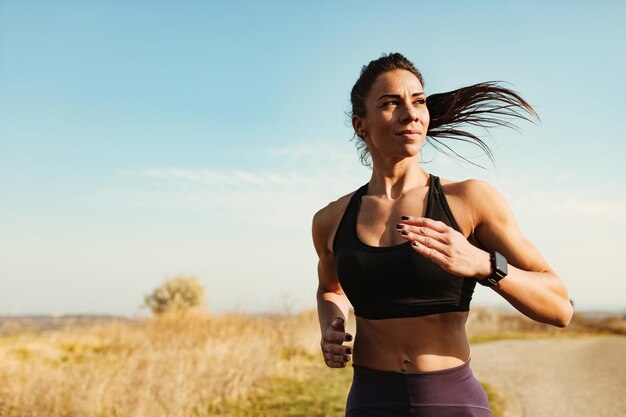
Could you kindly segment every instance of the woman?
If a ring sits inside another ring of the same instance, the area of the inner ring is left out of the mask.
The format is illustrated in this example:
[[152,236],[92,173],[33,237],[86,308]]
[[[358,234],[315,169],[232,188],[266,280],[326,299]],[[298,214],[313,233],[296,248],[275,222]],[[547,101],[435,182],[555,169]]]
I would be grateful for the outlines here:
[[[403,55],[394,53],[373,61],[364,67],[352,91],[352,124],[360,144],[362,162],[371,157],[372,174],[369,182],[354,192],[340,198],[316,213],[313,220],[313,239],[319,258],[318,312],[322,334],[321,346],[326,365],[332,368],[345,367],[353,354],[354,377],[347,403],[347,416],[433,416],[492,416],[487,397],[469,368],[470,350],[465,328],[471,298],[476,283],[489,286],[525,315],[535,320],[561,327],[567,326],[573,313],[565,286],[534,246],[522,234],[506,201],[494,188],[479,180],[449,181],[427,173],[420,165],[420,152],[426,136],[450,150],[440,137],[474,141],[491,155],[488,147],[475,136],[458,128],[463,123],[488,127],[495,125],[513,126],[505,118],[534,116],[532,108],[514,92],[493,83],[483,83],[426,98],[421,74]],[[354,306],[357,329],[353,349],[342,344],[353,339],[344,329],[350,304]]]

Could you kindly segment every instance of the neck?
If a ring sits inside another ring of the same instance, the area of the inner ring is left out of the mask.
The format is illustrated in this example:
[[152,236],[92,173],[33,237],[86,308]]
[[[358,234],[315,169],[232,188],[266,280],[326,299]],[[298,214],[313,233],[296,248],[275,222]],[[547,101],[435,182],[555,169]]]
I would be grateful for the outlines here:
[[429,174],[420,167],[418,156],[411,157],[393,160],[393,159],[380,160],[382,158],[376,158],[372,155],[373,172],[368,187],[368,195],[374,195],[385,196],[390,199],[396,199],[402,195],[407,191],[419,187],[423,187],[428,184]]

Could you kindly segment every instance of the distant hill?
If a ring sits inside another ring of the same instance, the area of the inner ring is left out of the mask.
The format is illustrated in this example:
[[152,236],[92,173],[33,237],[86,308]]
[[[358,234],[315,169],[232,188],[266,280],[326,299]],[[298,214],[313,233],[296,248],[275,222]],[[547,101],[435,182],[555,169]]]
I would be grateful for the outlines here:
[[69,327],[73,327],[88,326],[97,323],[114,320],[123,321],[130,321],[135,320],[127,317],[110,315],[71,315],[61,316],[39,315],[33,315],[31,316],[0,316],[0,335],[10,335],[20,333],[36,333],[49,330],[54,330]]
[[[520,313],[493,308],[477,307],[470,312],[467,328],[469,335],[486,334],[495,334],[512,332],[569,333],[589,333],[604,332],[626,335],[626,313],[604,312],[576,312],[570,326],[566,329],[559,329],[555,327],[539,323],[527,318]],[[0,336],[22,333],[37,333],[45,331],[86,326],[109,321],[140,322],[146,318],[130,318],[125,316],[107,315],[31,315],[29,316],[0,316]],[[265,315],[256,315],[260,317]]]

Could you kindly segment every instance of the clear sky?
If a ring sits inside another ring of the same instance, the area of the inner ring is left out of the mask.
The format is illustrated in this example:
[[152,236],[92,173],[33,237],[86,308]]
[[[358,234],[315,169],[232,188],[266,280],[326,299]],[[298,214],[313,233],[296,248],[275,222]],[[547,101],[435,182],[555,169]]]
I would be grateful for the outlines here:
[[[625,309],[626,188],[624,106],[626,91],[626,2],[521,1],[425,2],[411,1],[223,1],[0,1],[0,314],[97,313],[140,315],[143,295],[174,274],[192,274],[205,286],[210,311],[291,311],[315,305],[316,259],[310,236],[311,217],[320,207],[368,182],[370,171],[359,163],[347,117],[349,93],[362,65],[386,52],[398,51],[411,58],[424,75],[426,94],[451,90],[474,82],[506,80],[540,112],[540,124],[520,123],[521,132],[496,129],[484,137],[495,150],[497,165],[486,170],[458,163],[427,148],[425,170],[449,179],[481,178],[495,185],[509,201],[522,229],[566,283],[580,309]],[[482,286],[476,290],[474,304],[502,304],[498,296]],[[458,148],[467,155],[478,155],[478,149]]]

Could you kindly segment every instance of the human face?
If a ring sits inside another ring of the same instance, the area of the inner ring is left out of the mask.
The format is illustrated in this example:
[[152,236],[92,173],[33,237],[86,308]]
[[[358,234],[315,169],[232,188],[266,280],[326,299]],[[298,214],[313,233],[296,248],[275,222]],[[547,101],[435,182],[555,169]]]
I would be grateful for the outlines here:
[[366,117],[353,116],[353,125],[358,135],[363,136],[374,159],[378,156],[397,158],[411,157],[418,154],[424,141],[430,120],[423,88],[417,77],[409,71],[403,70],[393,70],[381,74],[374,83],[365,101]]

